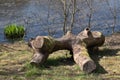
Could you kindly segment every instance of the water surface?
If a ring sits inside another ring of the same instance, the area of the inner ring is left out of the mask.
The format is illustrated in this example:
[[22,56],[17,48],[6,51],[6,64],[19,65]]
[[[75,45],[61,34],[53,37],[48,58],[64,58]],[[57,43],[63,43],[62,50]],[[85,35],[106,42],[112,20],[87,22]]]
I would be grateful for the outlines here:
[[[48,35],[49,33],[55,37],[60,37],[64,34],[63,33],[62,29],[64,20],[63,9],[63,4],[59,1],[61,0],[0,0],[0,42],[2,42],[6,41],[5,37],[4,36],[4,29],[6,25],[10,24],[15,23],[19,25],[24,25],[26,30],[27,31],[24,39],[27,40],[32,37],[34,37],[38,35]],[[117,17],[116,21],[117,21],[115,29],[116,33],[118,31],[120,31],[120,0],[116,0],[115,4],[114,1],[115,0],[108,0],[109,2],[109,7],[105,1],[107,0],[93,0],[92,5],[93,10],[93,14],[91,24],[91,29],[93,30],[97,30],[103,32],[103,34],[108,35],[110,35],[112,31],[113,21],[114,21],[113,16],[110,10],[110,7],[114,12],[114,7],[116,7],[117,13],[116,11]],[[83,0],[83,3],[80,3],[82,2],[78,0],[77,4],[77,8],[81,11],[79,11],[76,13],[74,26],[73,33],[77,34],[79,32],[85,28],[88,24],[88,16],[90,12],[90,10],[87,4],[84,1],[86,0]],[[68,17],[68,29],[70,25],[70,18],[72,17]]]

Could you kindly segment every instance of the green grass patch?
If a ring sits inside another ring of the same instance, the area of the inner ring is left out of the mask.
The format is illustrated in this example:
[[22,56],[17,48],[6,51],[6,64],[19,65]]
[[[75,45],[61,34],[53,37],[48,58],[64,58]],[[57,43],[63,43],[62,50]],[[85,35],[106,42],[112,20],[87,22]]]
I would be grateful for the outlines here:
[[9,24],[11,25],[7,25],[4,30],[4,33],[7,39],[13,39],[11,40],[18,39],[22,39],[24,37],[25,33],[25,31],[24,26],[22,26],[14,24]]
[[40,69],[36,68],[37,67],[32,67],[31,69],[26,71],[25,76],[27,77],[31,77],[37,75],[41,74],[40,73]]

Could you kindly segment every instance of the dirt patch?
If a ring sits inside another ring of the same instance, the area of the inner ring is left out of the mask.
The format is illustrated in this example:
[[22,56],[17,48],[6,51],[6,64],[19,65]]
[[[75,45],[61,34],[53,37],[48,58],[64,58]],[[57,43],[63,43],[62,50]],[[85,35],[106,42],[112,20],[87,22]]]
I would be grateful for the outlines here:
[[107,48],[120,49],[120,33],[114,33],[113,35],[106,37],[105,44],[107,46],[109,47]]

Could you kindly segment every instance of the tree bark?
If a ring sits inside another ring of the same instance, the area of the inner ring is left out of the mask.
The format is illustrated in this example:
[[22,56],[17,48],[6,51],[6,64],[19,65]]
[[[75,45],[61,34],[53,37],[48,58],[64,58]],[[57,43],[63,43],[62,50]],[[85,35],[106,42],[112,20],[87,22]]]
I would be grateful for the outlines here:
[[92,71],[96,69],[96,65],[92,59],[90,57],[88,53],[89,48],[92,49],[96,48],[97,46],[97,48],[103,44],[105,40],[104,34],[103,36],[101,32],[95,31],[91,32],[87,27],[84,31],[80,32],[77,36],[73,35],[69,30],[66,35],[65,35],[61,38],[55,39],[51,37],[47,36],[38,36],[35,38],[29,41],[29,46],[34,50],[34,54],[32,60],[31,59],[31,64],[38,64],[36,65],[44,63],[47,59],[49,55],[50,54],[55,51],[60,50],[70,50],[70,51],[73,56],[75,63],[76,63],[80,66],[81,70],[82,70],[87,73],[91,73]]

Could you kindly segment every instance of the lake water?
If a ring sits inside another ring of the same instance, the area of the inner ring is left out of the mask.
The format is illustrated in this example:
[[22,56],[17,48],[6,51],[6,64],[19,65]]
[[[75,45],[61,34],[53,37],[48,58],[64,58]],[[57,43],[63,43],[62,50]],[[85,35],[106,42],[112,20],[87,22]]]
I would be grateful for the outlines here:
[[[0,0],[0,42],[3,42],[7,41],[4,36],[4,29],[6,25],[10,24],[15,23],[19,25],[24,25],[26,30],[26,34],[24,39],[27,40],[38,35],[46,35],[50,34],[54,37],[60,37],[64,34],[63,33],[62,29],[64,20],[63,9],[63,5],[60,0]],[[108,3],[106,2],[107,0],[91,0],[92,2],[93,16],[92,14],[91,29],[93,30],[97,30],[103,32],[104,35],[109,35],[112,33],[112,29],[114,21],[113,15],[112,13],[116,8],[116,21],[115,32],[120,31],[120,0],[108,0]],[[73,32],[75,34],[79,33],[82,30],[86,27],[87,27],[88,21],[88,16],[90,12],[90,10],[85,0],[77,0],[77,6],[78,12],[76,12],[74,27]],[[68,17],[68,25],[67,23],[68,29],[70,25],[70,21],[71,17]],[[69,13],[68,15],[70,15]]]

